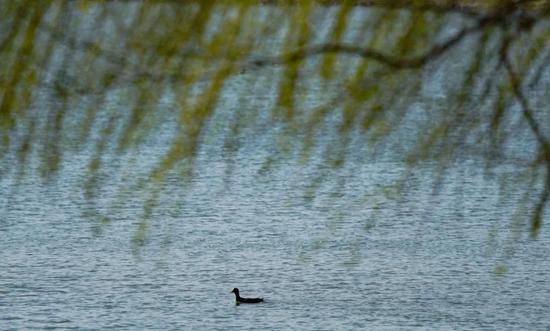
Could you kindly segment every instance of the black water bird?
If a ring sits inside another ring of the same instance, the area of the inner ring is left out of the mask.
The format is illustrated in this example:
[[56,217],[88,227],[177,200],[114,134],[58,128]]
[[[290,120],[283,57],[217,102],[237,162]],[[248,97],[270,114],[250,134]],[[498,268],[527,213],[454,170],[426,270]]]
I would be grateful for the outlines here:
[[239,295],[239,289],[237,288],[235,288],[230,292],[235,294],[237,304],[244,303],[259,303],[264,301],[263,298],[244,298]]

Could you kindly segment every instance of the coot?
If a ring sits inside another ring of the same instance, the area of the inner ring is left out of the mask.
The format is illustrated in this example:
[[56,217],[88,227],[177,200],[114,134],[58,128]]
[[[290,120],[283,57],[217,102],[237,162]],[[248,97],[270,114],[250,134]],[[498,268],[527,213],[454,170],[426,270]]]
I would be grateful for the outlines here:
[[238,288],[235,288],[230,292],[235,294],[237,304],[242,303],[259,303],[264,301],[263,298],[246,298],[240,297]]

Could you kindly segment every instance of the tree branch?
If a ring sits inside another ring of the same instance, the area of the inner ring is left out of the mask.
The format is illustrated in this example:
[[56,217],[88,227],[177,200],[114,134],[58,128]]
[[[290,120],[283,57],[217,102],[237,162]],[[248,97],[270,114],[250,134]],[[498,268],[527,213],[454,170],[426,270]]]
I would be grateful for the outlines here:
[[546,176],[543,190],[535,207],[531,220],[531,236],[535,237],[539,231],[547,202],[550,196],[550,145],[543,133],[535,118],[532,110],[529,106],[527,99],[521,89],[521,79],[513,67],[509,58],[509,53],[510,45],[512,41],[512,37],[510,37],[504,42],[500,52],[501,61],[506,69],[511,81],[513,94],[518,101],[522,109],[522,113],[539,144],[540,152],[540,157],[546,164]]
[[402,58],[391,56],[374,49],[366,47],[366,48],[349,44],[327,43],[318,45],[302,47],[282,55],[262,58],[251,61],[249,66],[256,66],[256,67],[287,64],[303,60],[309,57],[324,54],[335,53],[352,55],[376,61],[396,69],[416,69],[422,67],[428,62],[435,60],[461,41],[468,35],[479,31],[490,24],[494,24],[501,20],[500,16],[490,16],[479,20],[475,26],[465,28],[443,43],[437,44],[424,54],[416,57]]
[[526,98],[521,89],[521,80],[513,68],[508,55],[509,45],[512,40],[509,40],[503,44],[501,51],[501,60],[510,78],[510,81],[512,85],[512,90],[521,107],[523,116],[526,120],[530,128],[541,147],[543,151],[545,159],[550,163],[550,145],[539,126],[530,107]]
[[550,162],[547,161],[546,178],[543,191],[535,208],[531,221],[531,226],[530,231],[532,237],[536,237],[540,228],[542,224],[542,219],[547,202],[550,196]]

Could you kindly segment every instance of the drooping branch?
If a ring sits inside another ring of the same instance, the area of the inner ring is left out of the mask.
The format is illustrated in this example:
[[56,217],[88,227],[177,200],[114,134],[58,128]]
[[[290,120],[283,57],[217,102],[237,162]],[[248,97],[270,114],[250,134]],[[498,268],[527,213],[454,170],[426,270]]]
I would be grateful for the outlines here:
[[550,144],[544,135],[524,94],[521,88],[522,82],[517,72],[515,71],[509,58],[510,45],[513,37],[509,37],[503,44],[500,51],[500,59],[506,70],[510,79],[514,96],[519,102],[523,115],[539,144],[540,153],[540,157],[546,164],[546,172],[543,190],[535,207],[531,220],[531,236],[536,236],[541,225],[546,205],[550,196]]
[[531,221],[531,225],[530,230],[531,230],[531,234],[534,238],[537,234],[542,224],[542,219],[547,202],[550,196],[550,162],[547,161],[547,167],[545,177],[544,189],[540,196],[535,208]]
[[397,57],[385,54],[375,49],[367,47],[362,47],[350,44],[334,43],[327,43],[311,46],[305,46],[282,55],[257,59],[250,62],[249,66],[254,66],[258,67],[274,65],[282,65],[299,61],[318,55],[334,53],[351,55],[376,61],[395,69],[417,69],[438,58],[469,35],[477,32],[489,25],[497,23],[501,20],[501,16],[491,16],[479,20],[477,24],[471,27],[464,28],[446,41],[435,45],[425,53],[419,56],[406,58]]
[[550,162],[550,144],[542,132],[542,131],[534,116],[534,114],[528,103],[527,99],[521,89],[521,79],[512,66],[509,56],[509,46],[511,39],[503,44],[500,55],[501,61],[506,69],[512,86],[512,90],[521,107],[523,116],[526,120],[530,128],[541,147],[544,154],[544,158]]

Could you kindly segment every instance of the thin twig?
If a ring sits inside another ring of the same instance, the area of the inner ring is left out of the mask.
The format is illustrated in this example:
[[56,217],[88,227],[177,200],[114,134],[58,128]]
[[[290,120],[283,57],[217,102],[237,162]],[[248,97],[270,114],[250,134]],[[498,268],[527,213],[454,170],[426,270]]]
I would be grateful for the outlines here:
[[501,61],[506,69],[511,81],[513,94],[518,101],[522,109],[522,113],[539,144],[540,151],[539,154],[546,164],[546,171],[544,187],[537,203],[531,219],[531,236],[535,237],[537,234],[542,222],[542,218],[544,214],[544,210],[550,196],[550,145],[539,126],[529,105],[527,99],[523,93],[521,87],[522,83],[517,72],[514,69],[509,58],[509,52],[511,43],[514,39],[510,36],[503,44],[500,53]]
[[511,64],[508,54],[509,42],[504,44],[501,53],[501,60],[505,67],[510,79],[512,86],[512,90],[522,109],[522,113],[534,135],[543,150],[546,159],[550,162],[550,145],[539,126],[530,107],[526,98],[521,89],[521,80]]
[[253,66],[260,67],[265,66],[286,64],[300,61],[313,56],[331,53],[337,53],[357,56],[376,61],[396,69],[417,69],[434,60],[442,55],[451,48],[456,45],[467,36],[481,30],[489,24],[494,24],[500,20],[500,16],[491,16],[479,20],[475,26],[465,28],[443,43],[437,44],[424,54],[416,57],[402,58],[391,56],[374,49],[366,47],[362,47],[350,44],[331,43],[327,43],[311,46],[305,46],[284,54],[276,56],[257,59],[250,62],[248,66]]

